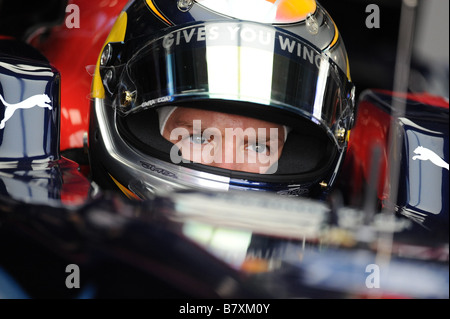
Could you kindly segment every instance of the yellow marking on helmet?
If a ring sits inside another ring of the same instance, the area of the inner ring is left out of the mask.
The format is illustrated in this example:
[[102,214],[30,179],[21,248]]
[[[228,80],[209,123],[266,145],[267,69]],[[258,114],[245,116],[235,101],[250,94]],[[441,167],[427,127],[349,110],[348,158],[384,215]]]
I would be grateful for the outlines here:
[[136,200],[140,200],[140,198],[135,194],[128,189],[119,182],[112,176],[109,174],[110,177],[116,185],[129,199]]
[[152,0],[146,0],[146,2],[150,9],[159,17],[165,22],[170,25],[172,25],[159,11],[154,4]]
[[[334,26],[335,31],[334,33],[334,37],[330,44],[326,50],[328,50],[335,46],[339,38],[339,31],[336,24],[330,16],[330,18]],[[347,66],[346,73],[347,77],[349,81],[351,81],[350,70],[348,55],[346,55],[346,68]]]
[[347,73],[347,76],[349,81],[351,81],[350,68],[348,56],[346,57],[347,71],[346,69]]
[[334,22],[333,20],[333,22],[335,30],[334,38],[333,39],[330,45],[330,49],[331,48],[337,43],[339,36],[339,32],[337,26]]
[[119,16],[113,26],[103,46],[100,54],[98,58],[94,75],[92,87],[91,98],[105,98],[105,92],[99,71],[101,55],[105,46],[110,42],[119,42],[124,40],[127,26],[127,14],[124,10]]
[[317,5],[316,0],[277,0],[279,1],[271,0],[265,0],[272,3],[277,6],[277,22],[298,21],[305,20],[308,14],[312,14],[316,11]]

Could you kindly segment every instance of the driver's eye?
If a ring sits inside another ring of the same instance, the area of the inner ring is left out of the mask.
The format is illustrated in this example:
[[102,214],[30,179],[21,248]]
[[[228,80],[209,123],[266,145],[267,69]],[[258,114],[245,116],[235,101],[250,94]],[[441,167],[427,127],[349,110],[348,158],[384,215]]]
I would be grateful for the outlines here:
[[264,153],[268,152],[269,148],[269,146],[265,144],[251,144],[246,148],[257,153]]
[[189,141],[194,144],[204,144],[208,143],[208,140],[207,140],[201,135],[194,134],[196,135],[192,135],[189,137]]

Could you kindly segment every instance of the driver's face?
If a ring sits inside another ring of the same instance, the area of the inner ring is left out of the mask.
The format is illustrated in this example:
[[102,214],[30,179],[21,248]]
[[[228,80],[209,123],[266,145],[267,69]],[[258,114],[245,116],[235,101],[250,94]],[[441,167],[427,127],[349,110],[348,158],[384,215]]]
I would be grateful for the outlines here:
[[180,149],[182,158],[190,161],[227,169],[255,173],[267,174],[269,169],[274,172],[273,168],[277,162],[284,146],[285,136],[285,128],[281,125],[243,116],[204,110],[178,107],[168,119],[162,133],[163,137],[175,144]]

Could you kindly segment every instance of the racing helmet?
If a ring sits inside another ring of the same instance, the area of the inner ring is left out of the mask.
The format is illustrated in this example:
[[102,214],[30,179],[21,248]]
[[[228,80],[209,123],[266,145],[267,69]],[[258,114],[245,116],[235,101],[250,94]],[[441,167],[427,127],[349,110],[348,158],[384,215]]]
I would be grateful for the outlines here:
[[[349,134],[355,118],[354,86],[351,82],[347,54],[343,41],[333,20],[324,8],[315,0],[251,0],[135,0],[128,3],[118,17],[99,56],[93,80],[88,145],[92,179],[103,189],[118,188],[129,197],[141,199],[151,198],[157,191],[190,189],[271,191],[284,195],[320,198],[332,188],[345,156]],[[163,137],[161,128],[175,110],[201,110],[248,117],[276,124],[284,129],[283,147],[272,170],[268,173],[250,172],[219,167],[191,160],[180,160],[180,149],[174,148],[175,143]]]

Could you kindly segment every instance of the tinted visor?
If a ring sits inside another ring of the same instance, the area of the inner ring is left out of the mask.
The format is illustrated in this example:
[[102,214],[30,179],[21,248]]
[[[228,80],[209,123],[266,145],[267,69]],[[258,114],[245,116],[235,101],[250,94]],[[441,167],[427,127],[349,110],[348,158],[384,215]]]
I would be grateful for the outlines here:
[[[150,108],[189,100],[212,99],[254,103],[282,109],[296,114],[332,130],[343,114],[347,116],[353,86],[342,71],[325,55],[321,53],[309,43],[293,35],[275,27],[247,22],[211,22],[170,29],[163,35],[146,43],[128,62],[119,75],[118,90],[118,97],[114,103],[121,114],[128,114]],[[129,100],[124,104],[125,92]]]
[[112,103],[119,114],[119,129],[127,141],[143,152],[169,162],[189,166],[191,163],[174,161],[172,156],[173,144],[163,147],[165,140],[160,145],[155,144],[161,138],[155,110],[163,106],[184,106],[207,109],[244,115],[288,126],[292,129],[285,143],[279,162],[271,166],[271,171],[258,174],[214,167],[194,163],[196,169],[248,181],[285,182],[310,181],[321,179],[323,175],[335,170],[336,163],[344,146],[335,137],[336,127],[350,128],[347,119],[351,117],[353,108],[351,93],[353,86],[336,64],[309,43],[290,33],[274,27],[250,22],[210,22],[194,24],[180,28],[169,28],[162,34],[137,46],[139,50],[130,49],[134,44],[129,42],[124,49],[133,54],[126,65],[121,65],[116,68],[117,87],[113,91],[117,93]]

